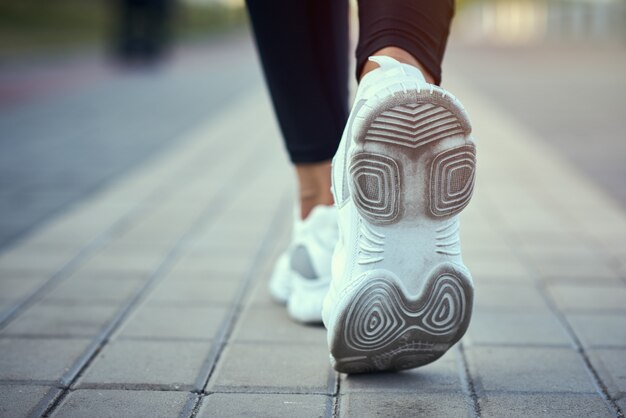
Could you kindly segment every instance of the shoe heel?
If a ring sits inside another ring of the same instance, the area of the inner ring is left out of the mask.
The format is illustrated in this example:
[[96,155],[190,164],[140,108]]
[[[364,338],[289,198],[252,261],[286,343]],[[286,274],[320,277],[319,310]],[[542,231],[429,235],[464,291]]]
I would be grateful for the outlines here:
[[330,344],[331,359],[336,371],[348,373],[361,373],[377,371],[393,371],[413,368],[427,364],[439,358],[464,335],[469,324],[473,302],[473,287],[468,272],[451,263],[445,263],[438,266],[431,274],[419,299],[410,299],[394,273],[383,270],[369,271],[348,299],[335,325]]

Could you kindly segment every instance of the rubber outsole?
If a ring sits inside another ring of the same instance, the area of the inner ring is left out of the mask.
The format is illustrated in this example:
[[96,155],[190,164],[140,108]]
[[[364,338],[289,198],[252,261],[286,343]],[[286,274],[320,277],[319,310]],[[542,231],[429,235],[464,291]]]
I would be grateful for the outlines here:
[[473,288],[466,272],[452,264],[442,264],[435,269],[428,280],[420,298],[414,301],[407,297],[402,286],[392,273],[382,270],[371,272],[352,295],[336,324],[331,349],[331,359],[335,370],[346,373],[361,373],[381,371],[394,371],[418,367],[429,363],[439,358],[464,335],[469,324],[473,302]]
[[[407,193],[413,186],[412,181],[424,182],[427,190],[424,196],[429,202],[425,215],[436,218],[455,216],[470,202],[475,180],[476,152],[474,143],[469,138],[471,128],[468,118],[460,104],[452,97],[434,86],[433,90],[420,91],[410,90],[390,95],[374,109],[365,109],[363,129],[355,135],[355,140],[360,149],[350,159],[349,170],[353,200],[361,216],[376,225],[394,224],[404,217],[423,215],[406,209],[417,206],[424,200],[421,196],[414,196],[414,202],[407,201]],[[453,141],[453,145],[443,147],[439,145],[445,141]],[[416,166],[418,162],[427,164],[428,168]],[[422,156],[429,156],[429,161],[421,161]],[[419,173],[416,180],[416,172],[423,172],[423,180]]]
[[[355,132],[356,150],[350,157],[348,170],[352,199],[364,223],[383,228],[401,222],[408,228],[428,223],[445,238],[457,232],[447,220],[461,212],[471,200],[475,178],[476,153],[468,118],[460,103],[445,91],[437,87],[406,89],[376,97],[376,107],[363,106],[359,112],[363,122]],[[338,315],[332,328],[330,341],[331,361],[337,371],[348,373],[403,370],[422,366],[438,359],[464,335],[469,324],[473,302],[473,289],[470,274],[464,267],[447,261],[446,257],[461,254],[451,245],[456,241],[452,239],[449,249],[447,241],[433,246],[432,270],[426,277],[413,278],[418,283],[423,283],[420,295],[408,294],[402,280],[414,280],[409,277],[398,278],[393,272],[375,267],[376,262],[384,260],[382,256],[367,258],[374,269],[363,274],[342,297],[338,304]],[[370,248],[377,239],[369,226],[363,233]],[[407,258],[416,249],[407,248]]]

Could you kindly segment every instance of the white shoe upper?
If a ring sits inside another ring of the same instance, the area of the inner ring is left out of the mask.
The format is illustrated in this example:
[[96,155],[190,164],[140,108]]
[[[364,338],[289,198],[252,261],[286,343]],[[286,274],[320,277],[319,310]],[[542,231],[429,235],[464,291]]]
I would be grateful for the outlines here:
[[331,260],[338,233],[337,224],[337,212],[334,206],[317,205],[311,212],[305,220],[300,220],[296,213],[292,235],[292,240],[288,248],[279,258],[274,269],[269,286],[272,297],[278,302],[287,304],[288,311],[291,317],[299,322],[312,323],[321,322],[321,312],[323,300],[327,292],[331,276]]

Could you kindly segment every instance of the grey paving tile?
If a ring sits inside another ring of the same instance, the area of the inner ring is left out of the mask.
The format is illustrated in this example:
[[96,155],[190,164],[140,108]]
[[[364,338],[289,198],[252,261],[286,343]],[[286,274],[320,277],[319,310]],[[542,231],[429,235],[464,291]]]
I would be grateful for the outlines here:
[[566,316],[578,337],[586,347],[617,346],[626,347],[626,312],[619,314],[569,314]]
[[89,343],[90,339],[23,338],[0,338],[0,380],[22,380],[45,381],[55,381],[62,377],[63,373],[71,366],[84,351]]
[[6,299],[0,299],[0,314],[1,314],[7,310],[11,309],[19,303],[19,301]]
[[622,282],[626,283],[626,260],[618,265],[617,264],[616,268],[619,274],[622,279]]
[[[101,268],[94,268],[86,264],[82,264],[71,276],[71,279],[87,281],[92,281],[102,282],[110,280],[111,282],[122,281],[147,280],[151,274],[140,270],[139,271],[123,269],[116,265],[112,265]],[[86,263],[90,262],[88,259]]]
[[410,393],[435,392],[447,391],[452,392],[461,392],[461,387],[455,350],[450,350],[440,359],[428,365],[419,368],[396,373],[386,373],[346,375],[342,377],[341,386],[341,393],[371,392],[375,393],[386,392],[401,393],[406,392]]
[[94,278],[90,279],[71,277],[63,281],[42,299],[43,301],[51,303],[58,303],[64,305],[71,303],[80,305],[97,303],[100,304],[105,303],[117,305],[133,297],[145,281],[144,279],[107,280]]
[[588,253],[568,253],[566,250],[561,253],[549,254],[544,255],[542,259],[538,254],[528,258],[529,263],[538,272],[539,276],[550,281],[561,282],[577,282],[594,279],[598,282],[614,282],[617,278],[616,271],[610,265],[610,259],[597,253],[590,249]]
[[0,269],[26,269],[35,268],[42,271],[55,272],[64,266],[69,260],[65,254],[60,254],[36,252],[29,253],[23,252],[16,252],[16,253],[0,257]]
[[490,393],[480,399],[481,411],[481,416],[498,418],[504,416],[513,418],[518,417],[572,418],[585,417],[613,417],[614,415],[600,396],[595,394],[550,394]]
[[24,279],[25,280],[37,280],[44,281],[50,278],[51,276],[47,271],[43,271],[35,266],[27,266],[22,268],[16,269],[4,268],[0,268],[0,281],[5,279],[18,280]]
[[215,417],[228,418],[237,418],[247,416],[262,418],[285,417],[303,418],[314,417],[324,417],[329,397],[322,395],[271,394],[214,393],[204,398],[202,405],[197,416],[203,418]]
[[140,416],[169,418],[180,414],[184,407],[186,402],[190,395],[185,392],[163,391],[133,391],[111,390],[78,390],[72,392],[64,399],[51,416],[55,417],[98,418],[109,418],[127,417],[132,418]]
[[227,311],[225,307],[195,306],[160,306],[152,304],[147,304],[140,307],[126,323],[119,334],[119,338],[154,338],[177,339],[212,339],[221,325]]
[[227,269],[220,270],[218,269],[196,269],[174,268],[167,275],[167,280],[179,281],[180,280],[210,280],[235,282],[239,282],[246,277],[244,272],[234,272]]
[[0,333],[8,335],[51,336],[93,336],[112,319],[117,310],[116,306],[88,305],[50,305],[39,303],[25,311],[4,329]]
[[149,257],[159,255],[162,257],[171,249],[171,243],[165,244],[158,242],[145,241],[141,242],[134,242],[126,239],[126,236],[122,236],[117,239],[109,243],[103,250],[109,256],[126,256],[130,254],[142,257]]
[[553,262],[535,263],[539,276],[544,279],[555,279],[561,281],[566,281],[570,280],[577,281],[604,281],[615,282],[619,281],[619,276],[618,272],[602,260],[597,260],[582,262],[578,261],[574,258],[559,263]]
[[595,349],[587,351],[590,357],[593,365],[600,375],[603,382],[607,387],[609,391],[614,398],[622,398],[626,392],[626,349],[623,348],[619,349]]
[[232,302],[239,286],[239,282],[224,281],[204,279],[195,280],[191,279],[187,280],[174,280],[166,279],[157,286],[147,300],[157,303],[170,304],[182,304],[186,305],[195,304],[200,304],[204,306],[211,303],[216,303],[227,304]]
[[242,256],[238,254],[236,255],[230,255],[226,258],[216,260],[215,258],[210,259],[199,257],[186,257],[178,261],[173,270],[193,271],[206,272],[209,276],[213,273],[224,274],[242,274],[248,271],[252,260],[252,256]]
[[477,283],[484,282],[488,282],[531,281],[533,277],[531,272],[528,267],[518,260],[501,260],[495,258],[488,260],[471,260],[466,263],[471,272],[474,279]]
[[469,416],[470,406],[461,393],[392,393],[386,392],[384,393],[353,393],[340,396],[339,415],[343,417],[421,417],[456,417]]
[[29,295],[38,289],[45,281],[45,279],[29,278],[21,277],[17,278],[11,277],[2,277],[0,280],[0,294],[3,299],[19,300]]
[[199,342],[119,340],[111,343],[99,354],[78,384],[78,388],[89,388],[101,386],[120,388],[154,385],[158,387],[180,389],[190,389],[211,346],[210,342]]
[[[126,233],[124,237],[129,241],[149,241],[165,245],[169,242],[171,246],[179,240],[185,232],[186,228],[180,225],[174,225],[171,229],[164,224],[165,220],[159,220],[154,217],[154,213],[150,213],[147,217],[141,220],[138,224],[134,225],[131,230]],[[130,263],[124,266],[128,268],[147,269],[151,269],[155,267],[152,263],[146,263],[142,264],[134,263]],[[93,266],[105,265],[104,260],[94,260]],[[185,217],[184,212],[179,215]],[[163,210],[158,207],[154,210]],[[187,222],[191,222],[188,218]]]
[[242,257],[251,257],[258,251],[260,244],[260,240],[242,240],[237,237],[231,237],[231,239],[226,239],[209,236],[201,239],[195,242],[188,247],[190,257],[207,257],[224,256],[227,258],[235,256]]
[[574,285],[561,285],[554,284],[547,287],[548,291],[551,296],[559,308],[565,311],[590,310],[617,310],[626,312],[626,285],[610,286],[606,286],[587,284],[578,286]]
[[548,312],[548,307],[543,297],[538,289],[531,283],[475,283],[474,309],[480,310],[484,309],[488,310],[509,311],[519,311]]
[[496,312],[474,311],[467,335],[471,343],[480,345],[499,344],[524,345],[528,344],[569,346],[571,342],[564,329],[553,314],[546,312],[541,313],[525,312]]
[[[500,213],[504,221],[502,226],[505,230],[515,234],[515,236],[527,243],[532,242],[543,235],[547,234],[565,237],[573,235],[575,231],[575,227],[561,219],[556,212],[541,202],[530,202],[529,206],[522,208],[517,206],[519,202],[515,202],[514,206],[502,205]],[[529,194],[523,197],[532,197]],[[522,197],[521,193],[518,197]]]
[[[522,248],[525,248],[535,246],[543,246],[568,247],[572,245],[571,243],[578,240],[577,236],[574,236],[571,232],[541,231],[532,231],[528,230],[526,231],[519,231],[516,235],[517,241]],[[516,222],[516,218],[512,218],[512,222]]]
[[552,392],[595,393],[595,389],[582,361],[577,353],[573,349],[556,348],[498,347],[469,347],[470,366],[477,383],[486,391]]
[[244,312],[241,317],[231,339],[233,342],[265,342],[307,343],[326,344],[326,329],[322,326],[308,326],[297,323],[289,318],[286,309],[282,306],[276,305],[269,307],[251,307]]
[[44,386],[10,385],[0,385],[0,416],[5,417],[20,417],[32,415],[33,409],[48,392],[52,388]]
[[[462,223],[461,232],[462,251],[464,255],[480,254],[481,257],[474,257],[477,261],[490,260],[494,259],[500,254],[504,254],[508,257],[511,253],[511,248],[505,237],[501,234],[497,232],[491,232],[485,233],[481,231],[475,232],[468,230],[468,222]],[[489,253],[489,257],[482,256]]]
[[598,250],[591,245],[580,240],[574,240],[569,242],[556,245],[552,243],[548,242],[543,243],[539,242],[532,243],[532,245],[520,245],[517,250],[526,257],[534,262],[542,264],[561,264],[568,261],[571,262],[576,260],[588,262],[589,261],[602,260],[602,255]]
[[[507,246],[503,247],[485,248],[473,244],[468,245],[462,240],[462,248],[463,260],[468,264],[479,264],[488,262],[494,259],[502,259],[507,260],[519,258],[517,253]],[[466,224],[462,224],[462,229],[466,228]]]
[[150,272],[155,270],[164,256],[160,254],[145,255],[130,252],[126,254],[98,254],[89,260],[90,267],[96,269],[106,269],[109,265],[114,265],[119,269],[126,271],[143,271]]
[[477,263],[495,259],[501,254],[506,258],[510,258],[513,253],[509,244],[503,236],[497,233],[485,235],[480,233],[475,234],[467,232],[468,222],[462,223],[461,232],[462,251],[464,258],[467,257]]
[[278,303],[273,300],[269,292],[268,284],[269,282],[269,274],[267,280],[259,280],[256,285],[252,290],[250,296],[248,304],[252,306],[263,307],[272,307],[285,308],[283,305]]
[[329,390],[328,386],[330,365],[328,358],[328,350],[326,344],[293,345],[281,344],[230,344],[225,350],[209,385],[209,391],[222,392],[273,392],[326,394]]

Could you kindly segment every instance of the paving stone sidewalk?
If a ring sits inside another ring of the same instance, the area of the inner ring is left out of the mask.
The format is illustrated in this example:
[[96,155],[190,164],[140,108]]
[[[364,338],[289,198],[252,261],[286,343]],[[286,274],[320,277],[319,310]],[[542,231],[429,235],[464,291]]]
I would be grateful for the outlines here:
[[464,255],[476,281],[476,305],[472,324],[463,342],[434,364],[404,373],[361,376],[338,375],[329,367],[324,328],[299,326],[288,319],[283,308],[272,303],[266,290],[269,270],[289,236],[293,183],[269,103],[261,86],[228,106],[209,124],[200,127],[171,151],[153,160],[39,228],[0,255],[0,416],[108,417],[133,416],[167,417],[322,416],[623,417],[626,401],[626,213],[553,150],[452,73],[446,83],[470,109],[478,142],[479,173],[474,200],[462,217]]

